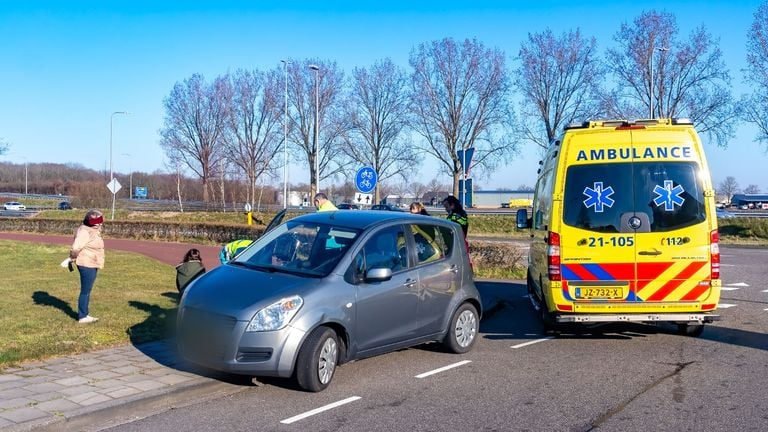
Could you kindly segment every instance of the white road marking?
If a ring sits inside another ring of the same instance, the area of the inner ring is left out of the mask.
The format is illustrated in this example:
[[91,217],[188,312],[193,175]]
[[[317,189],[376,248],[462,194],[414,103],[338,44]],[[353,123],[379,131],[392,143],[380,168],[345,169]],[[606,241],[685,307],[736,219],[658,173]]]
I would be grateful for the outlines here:
[[737,265],[733,264],[725,264],[721,263],[720,266],[723,267],[733,267]]
[[358,396],[354,396],[343,400],[309,411],[281,421],[280,422],[284,424],[290,424],[311,416],[315,415],[320,413],[337,407],[360,399],[362,398]]
[[517,345],[511,346],[511,348],[516,349],[520,348],[534,344],[552,339],[554,339],[555,338],[551,336],[544,338],[535,340],[523,343]]
[[427,377],[447,370],[461,366],[472,362],[469,360],[465,360],[460,362],[459,362],[443,367],[427,372],[414,376],[419,379]]
[[734,304],[733,304],[722,303],[718,304],[717,308],[721,309],[725,309],[737,306],[738,305]]
[[760,292],[767,293],[768,293],[768,289],[764,290],[763,290]]
[[733,287],[749,287],[749,285],[745,283],[741,282],[737,283],[734,283],[726,284],[726,286]]
[[721,290],[724,291],[732,291],[740,289],[741,288],[735,287],[721,287]]

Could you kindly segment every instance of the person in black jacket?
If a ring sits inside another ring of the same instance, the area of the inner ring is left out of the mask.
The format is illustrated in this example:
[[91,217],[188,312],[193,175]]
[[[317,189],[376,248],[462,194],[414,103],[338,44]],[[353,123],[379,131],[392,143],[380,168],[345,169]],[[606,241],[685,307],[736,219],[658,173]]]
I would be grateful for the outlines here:
[[468,215],[459,201],[455,196],[449,195],[442,202],[448,214],[447,219],[459,224],[463,231],[464,237],[466,238],[468,230]]
[[203,264],[200,252],[197,248],[191,248],[185,255],[182,262],[176,266],[176,286],[180,296],[182,295],[186,287],[195,279],[204,273],[206,270]]

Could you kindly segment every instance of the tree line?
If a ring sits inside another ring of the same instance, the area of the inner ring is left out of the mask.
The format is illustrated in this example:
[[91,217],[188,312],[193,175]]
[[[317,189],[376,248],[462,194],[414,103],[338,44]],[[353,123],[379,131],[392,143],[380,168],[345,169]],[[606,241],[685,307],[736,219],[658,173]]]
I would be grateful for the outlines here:
[[567,124],[597,118],[690,118],[707,143],[726,147],[739,120],[758,126],[757,141],[768,145],[768,2],[764,2],[755,12],[752,26],[747,30],[747,65],[743,77],[753,92],[737,98],[732,94],[730,74],[718,42],[703,25],[682,36],[673,13],[650,10],[619,26],[611,45],[602,52],[595,39],[574,28],[557,34],[550,29],[528,34],[509,65],[507,52],[474,39],[457,40],[449,38],[420,43],[411,50],[407,69],[386,58],[366,67],[355,67],[348,75],[329,59],[285,59],[268,70],[238,70],[208,79],[197,73],[175,84],[163,102],[165,113],[159,141],[168,158],[168,169],[180,180],[186,172],[198,179],[203,201],[227,201],[229,184],[243,184],[243,199],[253,203],[262,185],[282,179],[286,158],[309,168],[309,194],[326,182],[348,181],[360,165],[373,166],[384,186],[423,180],[423,159],[433,159],[453,179],[450,188],[456,195],[462,171],[460,152],[474,148],[472,168],[474,177],[489,177],[530,143],[543,152]]

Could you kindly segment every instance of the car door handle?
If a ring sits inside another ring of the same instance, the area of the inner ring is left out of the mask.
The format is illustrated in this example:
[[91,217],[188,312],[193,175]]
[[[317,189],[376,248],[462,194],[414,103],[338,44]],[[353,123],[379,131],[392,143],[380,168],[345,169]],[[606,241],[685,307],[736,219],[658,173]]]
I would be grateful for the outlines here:
[[450,271],[455,274],[458,274],[459,270],[457,264],[456,266],[455,264],[450,267]]
[[639,255],[650,256],[654,256],[661,255],[662,253],[662,252],[655,249],[652,251],[641,251],[640,250]]
[[416,281],[411,279],[407,279],[403,285],[404,286],[410,288],[412,288],[416,283]]

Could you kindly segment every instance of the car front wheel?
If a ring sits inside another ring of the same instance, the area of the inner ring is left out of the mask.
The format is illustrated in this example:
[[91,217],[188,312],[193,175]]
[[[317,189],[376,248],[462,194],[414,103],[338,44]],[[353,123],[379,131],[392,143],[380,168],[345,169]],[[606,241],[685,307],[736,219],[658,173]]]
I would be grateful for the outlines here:
[[319,327],[314,330],[303,344],[298,357],[296,367],[296,378],[298,386],[307,391],[318,392],[328,387],[333,377],[339,357],[339,346],[337,334],[329,327]]
[[479,324],[477,309],[471,303],[464,303],[455,312],[450,322],[450,326],[447,334],[444,340],[444,344],[451,352],[460,354],[470,351],[475,341],[478,330]]

